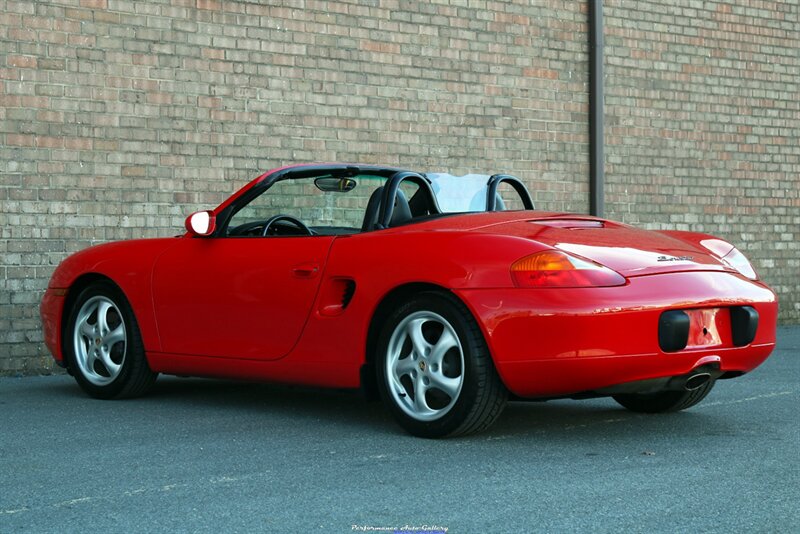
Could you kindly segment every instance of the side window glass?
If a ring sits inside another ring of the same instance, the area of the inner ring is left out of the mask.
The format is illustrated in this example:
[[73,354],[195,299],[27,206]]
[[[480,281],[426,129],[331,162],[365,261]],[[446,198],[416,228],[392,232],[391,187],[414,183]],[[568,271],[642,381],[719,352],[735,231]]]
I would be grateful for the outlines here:
[[[235,213],[229,222],[227,229],[227,236],[250,237],[265,235],[266,231],[265,227],[272,217],[279,215],[286,215],[301,220],[298,216],[302,212],[294,206],[296,198],[301,198],[305,196],[303,184],[298,181],[283,181],[275,184],[268,190],[251,201]],[[304,233],[297,225],[293,225],[296,231],[287,230],[287,235],[300,235]],[[280,228],[288,228],[291,224],[284,221]]]
[[265,232],[265,226],[271,218],[282,215],[300,222],[308,228],[311,235],[340,235],[360,232],[367,203],[372,192],[383,184],[384,179],[376,176],[354,176],[357,185],[350,191],[323,191],[314,184],[315,177],[283,180],[275,183],[267,190],[234,213],[227,226],[226,235],[231,237],[280,236],[310,235],[305,231],[300,231],[299,226],[286,219],[276,220]]

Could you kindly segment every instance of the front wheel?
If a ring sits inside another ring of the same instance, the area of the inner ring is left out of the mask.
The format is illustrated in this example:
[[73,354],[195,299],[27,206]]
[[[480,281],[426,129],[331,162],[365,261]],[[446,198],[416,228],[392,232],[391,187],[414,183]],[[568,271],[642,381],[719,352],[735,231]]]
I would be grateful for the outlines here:
[[155,381],[157,374],[150,370],[145,357],[143,345],[137,323],[130,305],[120,290],[110,282],[98,281],[84,288],[73,302],[69,313],[64,346],[69,369],[82,389],[93,397],[107,399],[139,396],[147,392]]
[[467,308],[453,295],[442,293],[423,293],[402,304],[389,316],[379,339],[376,365],[378,386],[383,400],[396,420],[409,432],[420,437],[434,438],[466,434],[481,431],[490,426],[503,410],[507,399],[507,392],[496,371],[481,331]]
[[642,394],[625,394],[613,396],[614,400],[629,410],[642,413],[656,413],[673,412],[687,409],[701,402],[710,392],[715,382],[714,380],[709,380],[698,388],[688,391],[666,391]]

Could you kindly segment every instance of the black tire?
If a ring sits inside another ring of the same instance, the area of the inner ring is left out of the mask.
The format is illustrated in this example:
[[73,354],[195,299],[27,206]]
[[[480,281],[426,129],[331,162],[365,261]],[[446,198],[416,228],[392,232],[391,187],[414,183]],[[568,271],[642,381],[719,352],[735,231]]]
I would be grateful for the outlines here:
[[613,396],[614,400],[627,409],[635,412],[646,413],[663,413],[680,411],[692,407],[703,400],[713,388],[715,381],[710,380],[696,389],[689,391],[667,391],[643,394],[626,394]]
[[[68,315],[63,341],[65,358],[69,369],[81,388],[92,397],[103,399],[117,399],[141,396],[150,390],[158,376],[148,366],[136,318],[128,301],[119,288],[109,281],[97,281],[84,288],[72,302]],[[103,320],[99,319],[102,310]]]
[[[378,390],[383,401],[393,416],[403,428],[415,436],[433,438],[462,435],[478,432],[488,428],[502,412],[507,402],[508,394],[497,373],[484,338],[475,320],[464,304],[453,295],[442,292],[425,292],[413,297],[391,313],[383,327],[378,342],[375,363]],[[418,409],[416,391],[423,391]],[[407,333],[417,327],[419,331],[417,336]],[[442,383],[451,393],[436,387]],[[418,339],[421,335],[422,339],[416,346],[412,338]]]

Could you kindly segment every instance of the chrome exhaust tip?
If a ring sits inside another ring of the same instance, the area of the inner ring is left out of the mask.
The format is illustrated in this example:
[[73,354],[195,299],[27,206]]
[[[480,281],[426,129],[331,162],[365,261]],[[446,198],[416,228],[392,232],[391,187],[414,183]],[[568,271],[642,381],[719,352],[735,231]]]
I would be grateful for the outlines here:
[[684,385],[684,389],[688,391],[693,391],[701,387],[707,383],[711,379],[711,375],[709,373],[701,372],[693,375],[687,379]]

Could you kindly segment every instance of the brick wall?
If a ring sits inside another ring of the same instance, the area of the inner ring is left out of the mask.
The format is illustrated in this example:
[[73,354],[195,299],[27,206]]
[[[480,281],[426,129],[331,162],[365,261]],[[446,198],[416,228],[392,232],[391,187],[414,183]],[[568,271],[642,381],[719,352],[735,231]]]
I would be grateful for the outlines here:
[[[458,172],[503,170],[519,175],[530,185],[539,208],[584,212],[588,210],[587,6],[585,1],[366,1],[239,2],[206,0],[122,1],[106,0],[0,1],[0,372],[38,372],[52,366],[41,340],[37,305],[52,269],[65,255],[97,242],[177,233],[187,212],[214,205],[261,170],[297,161],[354,161]],[[734,0],[729,2],[606,0],[607,211],[610,217],[652,228],[685,228],[719,234],[739,245],[781,295],[783,322],[800,321],[800,142],[800,43],[797,1]]]
[[96,242],[177,233],[189,211],[214,205],[260,171],[294,161],[357,161],[440,171],[508,171],[530,182],[538,205],[557,210],[586,211],[588,163],[586,7],[582,1],[537,1],[301,1],[269,6],[264,3],[205,0],[126,1],[122,0],[0,1],[0,302],[0,372],[35,372],[50,368],[50,358],[41,342],[37,304],[55,265],[66,255]]
[[747,254],[762,277],[779,293],[782,322],[800,321],[800,4],[795,0],[780,2],[741,0],[729,2],[606,0],[606,100],[607,216],[649,228],[675,228],[713,233],[729,239]]

